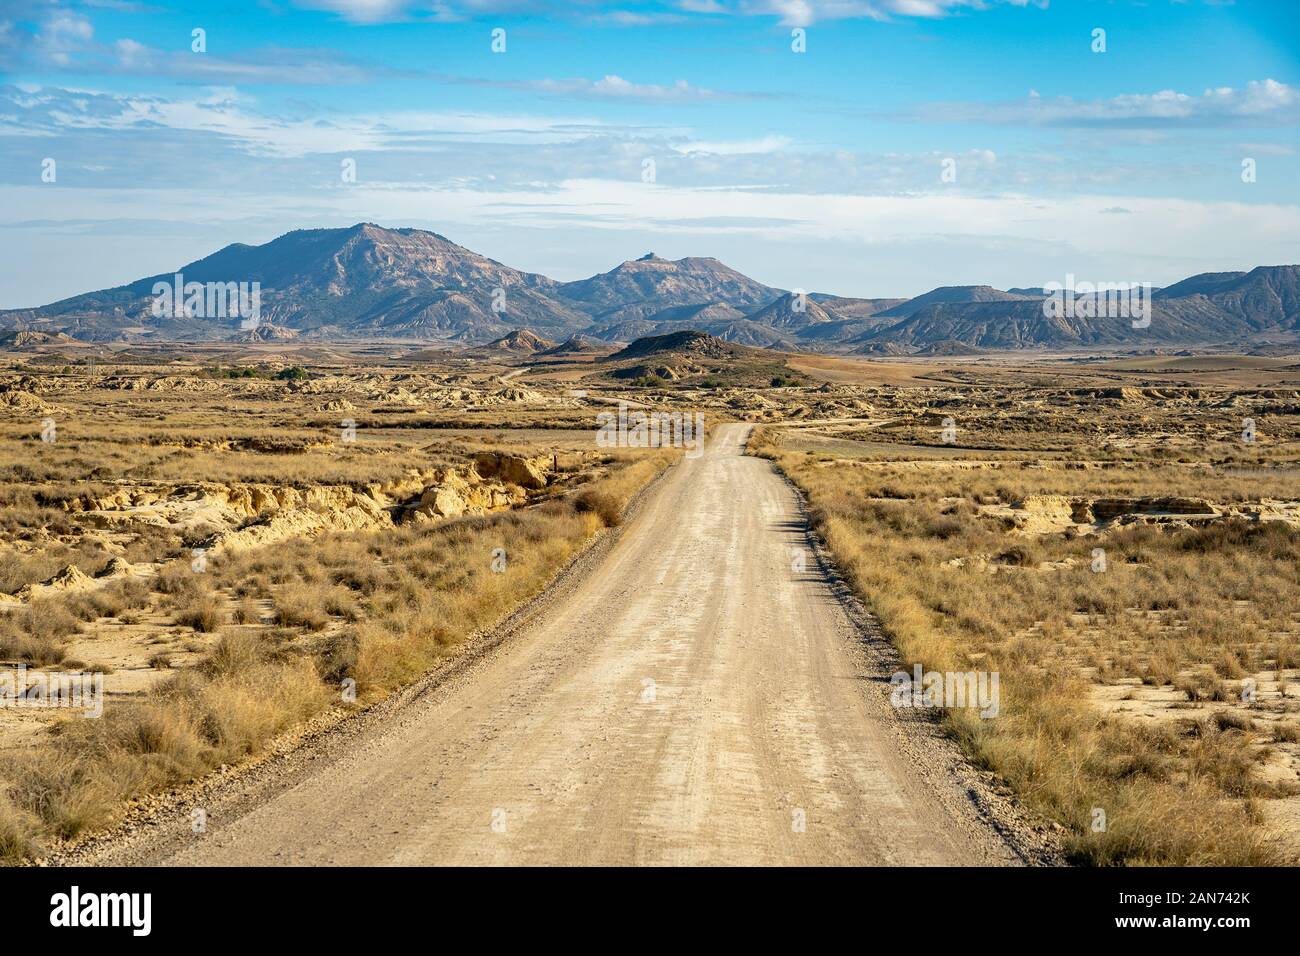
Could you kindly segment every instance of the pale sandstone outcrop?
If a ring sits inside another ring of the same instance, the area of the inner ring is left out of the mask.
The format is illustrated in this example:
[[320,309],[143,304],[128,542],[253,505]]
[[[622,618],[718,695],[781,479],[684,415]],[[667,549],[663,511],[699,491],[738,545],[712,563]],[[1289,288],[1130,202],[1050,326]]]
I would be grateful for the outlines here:
[[540,489],[547,485],[546,468],[551,461],[550,457],[528,458],[522,456],[485,452],[475,456],[475,469],[482,478],[496,478],[504,482],[518,485],[525,488]]
[[360,489],[342,485],[301,487],[250,483],[223,484],[215,482],[124,484],[104,492],[88,492],[65,499],[60,504],[87,527],[114,529],[141,522],[175,529],[216,529],[203,545],[214,555],[247,551],[290,538],[316,535],[328,531],[378,530],[406,520],[425,523],[509,508],[526,502],[528,491],[547,487],[550,457],[532,459],[506,454],[480,454],[474,467],[412,470],[395,481],[369,484]]
[[[242,528],[216,534],[206,544],[207,550],[214,555],[238,553],[291,538],[312,536],[327,531],[352,531],[378,529],[393,524],[389,513],[376,505],[366,506],[359,504],[339,510],[314,510],[299,508],[276,511],[264,520]],[[362,496],[358,501],[368,501]]]
[[1167,529],[1185,528],[1223,520],[1278,521],[1300,528],[1300,503],[1269,500],[1242,505],[1220,505],[1203,498],[1179,496],[1113,497],[1094,498],[1057,495],[1031,495],[1011,505],[996,503],[978,505],[980,515],[1001,520],[1008,531],[1028,535],[1059,533],[1103,535],[1120,528],[1138,524]]
[[456,517],[466,514],[478,514],[510,507],[526,501],[524,486],[516,482],[486,481],[476,467],[462,475],[454,469],[441,470],[434,482],[423,491],[418,504],[407,512],[405,520],[420,522]]
[[59,592],[82,589],[94,585],[94,580],[82,572],[75,565],[68,565],[44,582],[26,585],[15,593],[14,597],[23,601],[28,601],[51,592]]

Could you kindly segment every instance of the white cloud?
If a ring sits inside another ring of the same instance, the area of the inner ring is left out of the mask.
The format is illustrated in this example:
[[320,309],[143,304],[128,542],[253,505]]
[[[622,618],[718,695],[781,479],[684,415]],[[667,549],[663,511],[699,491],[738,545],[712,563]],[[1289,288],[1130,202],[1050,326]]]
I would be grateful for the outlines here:
[[130,38],[125,38],[115,41],[114,48],[123,63],[129,63],[139,58],[149,50],[146,46]]
[[347,20],[358,23],[379,23],[399,17],[409,5],[405,0],[298,0],[299,6],[335,13]]
[[[961,9],[981,10],[1000,2],[1016,6],[1046,7],[1049,0],[681,0],[674,6],[685,14],[708,16],[729,15],[776,17],[785,25],[806,26],[812,23],[845,19],[939,18]],[[420,17],[444,20],[462,20],[504,13],[526,13],[567,14],[624,25],[638,25],[673,20],[672,15],[625,10],[621,4],[584,4],[530,3],[519,0],[441,0],[431,3],[414,0],[293,0],[300,7],[331,12],[355,23],[375,23]],[[613,9],[600,11],[603,5]]]
[[623,10],[615,10],[594,15],[591,19],[596,22],[618,26],[646,26],[681,23],[687,19],[684,15],[660,12],[642,12]]
[[89,41],[93,36],[93,27],[87,18],[70,12],[57,12],[46,21],[39,35],[43,41],[52,44],[75,44]]
[[108,42],[97,41],[91,22],[81,14],[58,8],[44,20],[24,28],[22,21],[0,20],[0,72],[44,71],[48,70],[104,75],[166,76],[202,82],[331,84],[360,82],[381,75],[414,75],[416,71],[398,71],[379,64],[365,64],[337,51],[304,47],[266,47],[232,56],[222,56],[212,52],[198,57],[189,52],[187,43],[183,49],[156,49],[127,36]]
[[693,86],[687,81],[680,79],[670,85],[635,83],[616,75],[611,74],[594,81],[582,78],[570,79],[544,79],[512,84],[544,93],[579,97],[605,99],[636,100],[650,102],[676,102],[717,99],[732,95]]
[[383,150],[429,149],[431,142],[455,142],[535,144],[578,140],[601,126],[598,120],[579,116],[541,117],[532,115],[442,111],[396,111],[318,119],[283,119],[257,113],[254,100],[232,87],[209,87],[195,98],[179,99],[128,94],[86,93],[54,89],[23,91],[11,88],[4,100],[29,113],[22,117],[22,135],[47,135],[52,132],[99,130],[126,132],[160,128],[218,135],[234,148],[256,155],[289,157]]
[[1001,1],[1020,7],[1031,6],[1046,7],[1049,0],[740,0],[734,7],[725,8],[730,12],[751,15],[777,16],[785,26],[807,26],[817,22],[851,19],[867,19],[886,21],[896,18],[916,18],[931,19],[945,17],[961,9],[982,10]]
[[1240,143],[1237,148],[1244,154],[1248,156],[1253,154],[1266,155],[1288,156],[1295,155],[1296,149],[1287,145],[1276,143]]
[[1047,99],[1034,93],[1021,100],[999,103],[954,102],[934,104],[920,108],[915,115],[926,120],[1057,126],[1141,126],[1146,125],[1197,126],[1292,124],[1300,120],[1300,90],[1272,79],[1249,81],[1244,89],[1225,87],[1206,89],[1200,96],[1167,89],[1151,93],[1122,94],[1108,98],[1080,101],[1064,96]]
[[89,20],[75,13],[64,11],[57,11],[43,22],[35,39],[35,47],[41,56],[59,65],[65,65],[70,62],[71,56],[92,40],[94,32]]
[[786,136],[770,135],[758,139],[727,141],[695,141],[683,144],[678,144],[673,147],[677,152],[688,155],[694,154],[734,155],[771,153],[786,149],[791,145],[791,140]]

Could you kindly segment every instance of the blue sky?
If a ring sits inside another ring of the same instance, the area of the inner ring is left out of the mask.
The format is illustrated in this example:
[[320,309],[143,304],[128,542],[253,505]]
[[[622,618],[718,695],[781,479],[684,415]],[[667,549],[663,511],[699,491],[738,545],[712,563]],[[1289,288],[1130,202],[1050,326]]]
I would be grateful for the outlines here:
[[[171,269],[234,241],[260,243],[290,229],[367,222],[432,229],[491,257],[563,280],[586,276],[651,250],[668,257],[712,255],[773,286],[876,296],[913,295],[940,284],[1036,286],[1066,278],[1167,283],[1193,273],[1300,261],[1300,4],[1292,2],[999,2],[995,0],[683,0],[665,3],[404,2],[400,0],[274,0],[239,4],[117,0],[0,0],[0,308],[29,306]],[[194,29],[206,30],[206,50],[192,51]],[[55,182],[41,181],[44,160],[55,160]],[[505,30],[505,52],[492,51],[493,30]],[[793,30],[804,30],[806,52],[792,51]],[[356,162],[355,182],[342,179],[344,160]],[[1254,160],[1254,182],[1243,182],[1242,161]],[[1105,52],[1094,52],[1096,30],[1105,30]]]

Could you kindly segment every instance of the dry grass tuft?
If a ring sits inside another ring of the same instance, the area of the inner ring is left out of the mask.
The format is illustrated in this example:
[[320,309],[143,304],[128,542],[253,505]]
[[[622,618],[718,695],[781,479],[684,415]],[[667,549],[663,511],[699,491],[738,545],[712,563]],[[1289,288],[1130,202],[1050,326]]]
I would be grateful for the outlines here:
[[[1276,861],[1250,801],[1273,794],[1253,771],[1262,754],[1256,722],[1226,708],[1180,732],[1168,726],[1147,727],[1101,712],[1090,701],[1089,666],[1109,680],[1136,677],[1155,687],[1172,683],[1192,701],[1240,702],[1240,679],[1292,654],[1296,619],[1294,601],[1300,557],[1300,532],[1280,524],[1268,526],[1231,522],[1179,531],[1134,527],[1105,538],[1109,570],[1093,574],[1088,563],[1097,538],[1015,536],[979,516],[974,503],[1021,500],[1030,493],[1059,493],[1058,480],[1087,495],[1090,480],[1112,481],[1107,473],[1042,468],[1009,474],[1004,468],[855,467],[830,455],[812,456],[785,450],[771,429],[758,429],[751,447],[775,460],[808,496],[811,518],[853,587],[867,602],[899,650],[903,665],[938,670],[992,669],[1001,675],[1002,714],[989,721],[965,711],[947,712],[945,725],[974,760],[1006,780],[1033,808],[1066,826],[1070,859],[1086,864],[1251,865]],[[1123,493],[1167,494],[1168,478],[1154,467]],[[1104,809],[1108,827],[1094,833],[1092,822],[1094,809]]]
[[225,622],[226,614],[223,600],[217,595],[210,592],[201,592],[190,597],[187,605],[176,617],[177,624],[189,627],[203,633],[215,633]]

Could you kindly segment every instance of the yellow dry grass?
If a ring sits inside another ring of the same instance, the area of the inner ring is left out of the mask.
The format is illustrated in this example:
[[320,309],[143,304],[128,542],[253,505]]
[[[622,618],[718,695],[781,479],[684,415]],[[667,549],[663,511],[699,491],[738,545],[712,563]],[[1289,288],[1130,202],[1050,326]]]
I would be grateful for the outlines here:
[[[1258,802],[1280,792],[1252,771],[1269,753],[1239,721],[1206,719],[1193,713],[1184,721],[1142,725],[1105,715],[1088,701],[1091,681],[1129,677],[1170,684],[1180,675],[1201,674],[1221,695],[1239,695],[1234,679],[1258,670],[1295,667],[1300,660],[1300,530],[1277,524],[1225,523],[1167,532],[1141,527],[1106,538],[1010,537],[1000,525],[981,518],[972,502],[1046,492],[1168,494],[1171,490],[1245,492],[1233,475],[1199,481],[1175,464],[1129,469],[1119,481],[1112,471],[1046,467],[993,469],[874,467],[782,449],[777,430],[758,430],[750,450],[774,459],[808,496],[813,522],[853,586],[869,605],[899,650],[904,665],[940,671],[990,670],[1001,674],[1001,715],[989,721],[966,709],[945,712],[945,725],[976,761],[1002,777],[1035,809],[1065,826],[1069,857],[1086,864],[1250,865],[1278,861],[1274,849],[1258,825]],[[1110,562],[1105,574],[1091,571],[1092,549],[1104,543]],[[1255,479],[1256,495],[1282,479]],[[1105,830],[1096,830],[1097,809],[1105,813]]]
[[[281,628],[258,632],[229,627],[199,664],[169,677],[137,704],[112,707],[100,719],[59,722],[40,745],[0,761],[7,796],[0,797],[0,856],[14,859],[39,853],[42,847],[110,823],[128,799],[184,783],[261,750],[269,740],[329,708],[350,706],[352,695],[362,705],[420,677],[475,632],[490,626],[537,592],[605,526],[616,522],[630,498],[673,460],[673,452],[610,456],[605,475],[576,493],[531,507],[428,525],[407,525],[385,532],[338,533],[289,542],[213,564],[200,585],[180,562],[164,570],[158,584],[180,611],[180,621],[202,631],[219,629],[226,614],[211,588],[270,596]],[[76,625],[74,616],[57,617],[53,607],[33,606],[52,636]],[[246,600],[238,617],[256,615]],[[601,508],[590,507],[590,496],[599,496]]]

